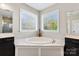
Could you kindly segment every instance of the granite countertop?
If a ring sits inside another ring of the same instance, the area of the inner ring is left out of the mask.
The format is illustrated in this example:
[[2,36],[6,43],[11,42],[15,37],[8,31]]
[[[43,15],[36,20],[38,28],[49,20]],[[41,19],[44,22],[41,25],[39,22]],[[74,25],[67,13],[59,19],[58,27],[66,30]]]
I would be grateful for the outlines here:
[[53,40],[56,42],[49,44],[31,44],[25,43],[27,42],[23,39],[15,39],[15,44],[14,42],[15,46],[29,46],[27,47],[32,46],[32,47],[35,46],[64,46],[65,44],[64,40],[58,40],[60,39]]

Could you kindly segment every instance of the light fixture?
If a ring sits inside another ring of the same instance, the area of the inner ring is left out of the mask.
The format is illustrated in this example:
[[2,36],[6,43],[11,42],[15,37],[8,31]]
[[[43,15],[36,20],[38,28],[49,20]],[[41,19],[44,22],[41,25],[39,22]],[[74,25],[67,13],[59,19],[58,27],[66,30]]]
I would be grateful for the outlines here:
[[8,9],[9,8],[6,4],[2,3],[0,5],[1,7],[0,8],[3,9]]
[[3,3],[1,3],[1,7],[5,7],[5,4]]

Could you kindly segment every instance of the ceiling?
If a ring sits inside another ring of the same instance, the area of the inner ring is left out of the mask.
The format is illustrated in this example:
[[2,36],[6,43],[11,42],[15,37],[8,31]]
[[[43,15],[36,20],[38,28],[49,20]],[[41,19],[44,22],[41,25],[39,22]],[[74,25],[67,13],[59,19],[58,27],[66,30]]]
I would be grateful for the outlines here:
[[42,10],[51,6],[52,5],[56,4],[54,3],[25,3],[28,5],[32,7],[33,8],[37,9],[38,10]]

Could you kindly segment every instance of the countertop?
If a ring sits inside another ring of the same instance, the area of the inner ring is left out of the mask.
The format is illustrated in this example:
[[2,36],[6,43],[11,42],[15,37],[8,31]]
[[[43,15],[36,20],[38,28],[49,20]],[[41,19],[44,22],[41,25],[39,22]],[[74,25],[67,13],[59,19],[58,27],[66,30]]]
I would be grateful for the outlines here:
[[[55,42],[51,44],[27,44],[25,40],[23,39],[15,39],[15,46],[64,46],[65,44],[65,38],[63,39],[56,39],[54,40]],[[73,38],[79,40],[79,36],[75,35],[66,35],[65,37],[69,38]]]
[[35,46],[64,46],[65,44],[64,40],[55,39],[54,41],[56,42],[49,44],[30,44],[26,43],[25,39],[15,39],[15,46],[29,46],[27,47],[32,46],[32,47]]
[[79,36],[77,35],[67,35],[64,37],[76,39],[79,40]]
[[[15,39],[14,43],[16,47],[17,46],[64,46],[65,44],[65,39],[54,39],[55,42],[51,44],[27,44],[25,40],[26,39],[21,38],[23,39]],[[5,34],[0,34],[0,38],[13,37],[14,37],[14,34],[12,33],[3,33]],[[77,35],[65,35],[65,37],[69,38],[73,38],[79,40],[79,36]]]
[[12,37],[14,37],[14,34],[12,33],[1,33],[0,36],[0,38]]

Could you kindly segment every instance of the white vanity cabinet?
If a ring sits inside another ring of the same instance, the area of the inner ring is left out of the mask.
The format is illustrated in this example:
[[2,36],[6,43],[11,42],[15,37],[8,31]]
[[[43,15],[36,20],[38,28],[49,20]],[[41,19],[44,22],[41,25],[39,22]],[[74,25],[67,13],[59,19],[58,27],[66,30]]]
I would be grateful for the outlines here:
[[30,47],[26,46],[17,46],[15,50],[15,55],[18,56],[63,56],[64,55],[64,51],[63,48],[64,50],[63,46],[28,46]]
[[30,47],[16,47],[15,54],[17,56],[37,56],[38,54],[38,48],[34,47],[36,48]]
[[46,48],[42,48],[41,51],[41,55],[44,56],[63,56],[64,55],[63,52],[63,47],[44,47]]

